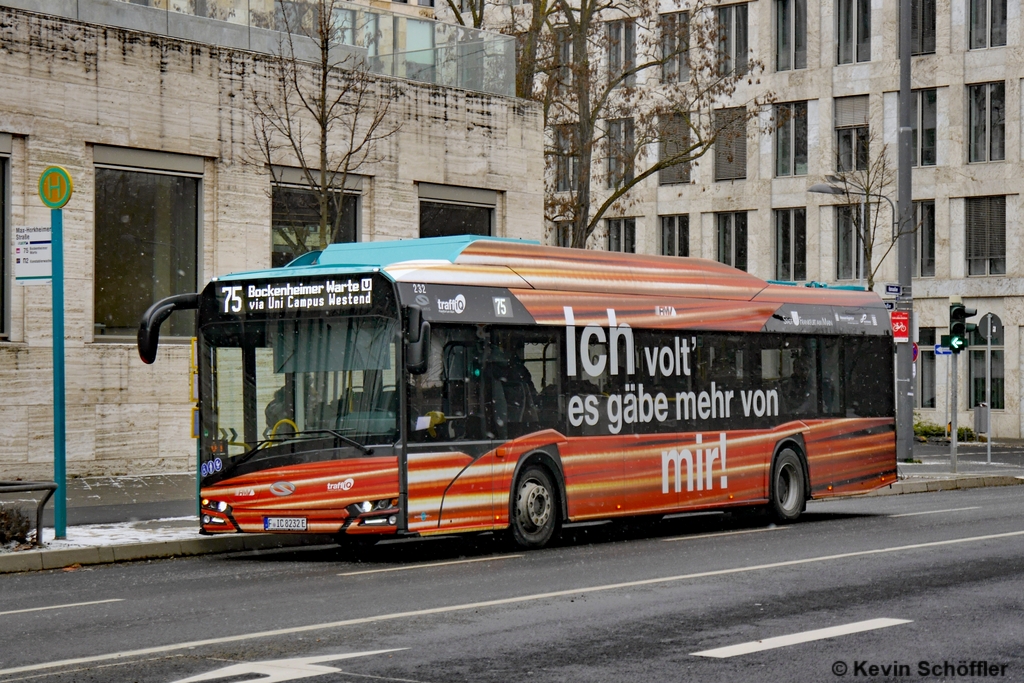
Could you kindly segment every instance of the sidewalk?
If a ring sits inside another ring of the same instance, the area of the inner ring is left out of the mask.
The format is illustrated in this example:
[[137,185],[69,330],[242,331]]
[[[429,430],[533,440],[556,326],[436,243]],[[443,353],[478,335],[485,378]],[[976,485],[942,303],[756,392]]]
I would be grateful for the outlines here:
[[889,489],[880,489],[876,495],[970,488],[985,486],[995,486],[1024,484],[1024,440],[993,442],[991,449],[991,463],[987,462],[988,452],[986,444],[969,442],[958,444],[957,473],[952,472],[949,443],[915,443],[914,454],[917,463],[898,463],[900,482]]
[[[0,574],[125,561],[334,543],[330,536],[297,534],[235,534],[220,536],[200,536],[196,510],[194,474],[185,473],[118,477],[69,478],[67,488],[67,533],[65,539],[54,540],[53,502],[47,504],[44,514],[44,548],[13,551],[10,547],[0,547]],[[36,498],[30,494],[13,494],[2,498],[6,502],[19,502],[34,518]]]
[[[191,473],[129,477],[75,479],[68,481],[68,523],[66,539],[54,540],[52,522],[52,505],[48,505],[44,531],[45,549],[15,550],[0,547],[0,574],[125,561],[334,543],[330,536],[285,534],[232,534],[220,536],[200,536],[195,511],[195,480]],[[958,473],[951,473],[948,445],[915,444],[915,463],[898,463],[899,482],[867,495],[879,496],[981,487],[1024,484],[1024,443],[993,444],[991,465],[986,463],[985,444],[961,444],[958,450]],[[20,494],[25,506],[34,502]]]

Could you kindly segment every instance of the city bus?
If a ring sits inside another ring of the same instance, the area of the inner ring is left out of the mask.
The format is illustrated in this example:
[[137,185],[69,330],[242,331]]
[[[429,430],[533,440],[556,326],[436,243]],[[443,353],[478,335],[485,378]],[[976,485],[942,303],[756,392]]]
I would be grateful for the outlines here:
[[274,532],[332,534],[344,543],[461,532],[507,532],[521,547],[543,547],[565,522],[758,507],[782,522],[796,521],[810,499],[865,493],[896,481],[893,338],[888,313],[877,294],[860,290],[769,282],[716,261],[560,248],[520,240],[461,236],[337,245],[301,256],[286,267],[217,277],[200,293],[179,295],[153,304],[139,327],[139,352],[146,363],[156,359],[160,323],[176,310],[197,309],[202,534]]

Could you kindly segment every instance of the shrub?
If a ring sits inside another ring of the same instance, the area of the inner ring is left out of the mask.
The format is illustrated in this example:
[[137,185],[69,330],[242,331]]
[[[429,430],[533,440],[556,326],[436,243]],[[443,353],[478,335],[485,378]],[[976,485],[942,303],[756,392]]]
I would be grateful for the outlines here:
[[21,508],[3,504],[0,504],[0,544],[6,544],[12,541],[16,541],[20,543],[25,543],[28,539],[28,534],[31,524],[29,518]]
[[[945,438],[947,435],[945,427],[921,420],[915,420],[914,425],[914,430],[915,436]],[[968,426],[958,426],[957,432],[958,436],[958,441],[963,442],[976,440],[976,435],[972,428]]]
[[914,425],[914,432],[916,436],[931,437],[942,437],[946,436],[946,431],[943,426],[920,420],[915,420]]

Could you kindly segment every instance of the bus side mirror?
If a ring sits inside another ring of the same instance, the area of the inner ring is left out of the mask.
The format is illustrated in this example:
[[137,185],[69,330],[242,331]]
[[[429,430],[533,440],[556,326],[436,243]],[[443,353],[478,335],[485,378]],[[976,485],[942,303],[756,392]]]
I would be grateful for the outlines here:
[[181,310],[193,310],[198,308],[200,296],[197,292],[170,296],[155,303],[143,314],[137,337],[137,345],[141,360],[147,364],[151,364],[155,361],[159,340],[160,325],[174,312]]
[[412,374],[422,374],[426,371],[429,354],[430,322],[422,320],[422,310],[413,306],[408,309],[407,324],[408,328],[406,336],[406,368]]

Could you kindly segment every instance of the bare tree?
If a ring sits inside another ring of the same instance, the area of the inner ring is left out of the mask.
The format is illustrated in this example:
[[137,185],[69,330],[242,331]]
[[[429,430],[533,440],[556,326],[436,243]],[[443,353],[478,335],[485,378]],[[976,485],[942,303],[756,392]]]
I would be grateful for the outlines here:
[[[380,143],[396,133],[400,125],[390,113],[391,104],[402,94],[395,82],[372,74],[367,56],[353,44],[369,44],[377,40],[377,35],[359,36],[367,28],[356,25],[358,14],[337,0],[305,0],[280,6],[275,22],[282,31],[277,54],[263,62],[265,70],[253,81],[251,122],[258,148],[258,162],[269,168],[275,184],[282,182],[277,167],[293,165],[300,169],[305,186],[315,198],[319,222],[316,238],[318,249],[324,249],[338,230],[343,216],[344,189],[349,175],[384,159]],[[306,251],[308,236],[301,227],[289,239],[298,251]]]
[[[838,199],[836,221],[846,221],[853,238],[852,246],[860,250],[860,255],[853,254],[853,263],[862,262],[863,270],[851,274],[865,281],[869,290],[874,288],[876,278],[886,258],[895,247],[900,233],[915,233],[917,225],[898,225],[893,214],[893,206],[888,196],[895,186],[896,172],[886,144],[877,147],[878,136],[871,132],[861,152],[855,152],[852,159],[840,160],[840,168],[845,163],[856,166],[858,153],[864,161],[860,170],[843,170],[828,178],[834,194]],[[868,152],[876,148],[873,155]]]
[[[757,84],[762,65],[751,58],[743,40],[736,44],[736,26],[723,24],[733,16],[700,0],[678,4],[676,12],[665,12],[658,0],[551,0],[555,3],[540,28],[532,97],[541,102],[548,131],[546,213],[551,224],[568,226],[571,247],[584,248],[603,218],[622,213],[638,199],[630,192],[650,177],[670,169],[685,168],[708,153],[716,144],[746,150],[735,138],[747,139],[746,123],[774,98],[769,94],[746,96],[740,90]],[[537,30],[534,21],[527,33]]]

